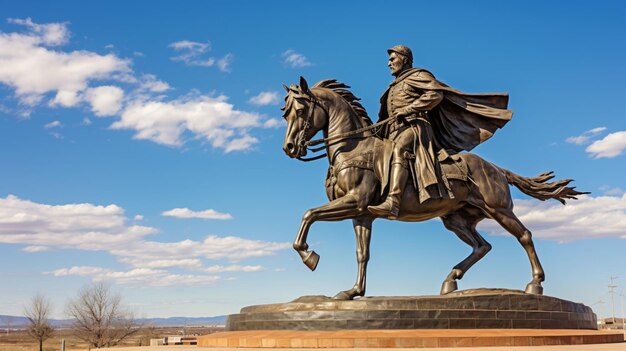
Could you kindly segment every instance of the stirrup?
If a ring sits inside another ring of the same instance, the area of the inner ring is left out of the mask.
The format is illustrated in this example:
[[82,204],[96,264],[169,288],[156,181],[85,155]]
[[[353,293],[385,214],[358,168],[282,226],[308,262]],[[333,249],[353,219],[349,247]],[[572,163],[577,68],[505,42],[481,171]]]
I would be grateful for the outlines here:
[[387,198],[384,202],[376,206],[368,206],[369,211],[376,215],[382,216],[386,216],[390,218],[394,218],[398,216],[399,212],[399,205],[395,205],[395,202],[391,198]]

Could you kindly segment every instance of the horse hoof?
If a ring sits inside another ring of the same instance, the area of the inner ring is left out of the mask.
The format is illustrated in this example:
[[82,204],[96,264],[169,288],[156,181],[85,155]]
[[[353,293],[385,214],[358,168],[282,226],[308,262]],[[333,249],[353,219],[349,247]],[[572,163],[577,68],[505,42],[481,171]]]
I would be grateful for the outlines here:
[[441,291],[440,294],[443,295],[450,293],[457,290],[458,288],[457,282],[456,280],[452,280],[450,281],[446,280],[442,285]]
[[526,288],[524,293],[538,295],[543,295],[543,288],[541,285],[534,283],[529,283]]
[[333,297],[334,300],[352,300],[353,298],[353,296],[347,292],[345,291],[341,291],[343,292],[340,292]]
[[318,264],[320,257],[315,251],[310,251],[307,256],[303,259],[304,264],[313,272],[316,268]]

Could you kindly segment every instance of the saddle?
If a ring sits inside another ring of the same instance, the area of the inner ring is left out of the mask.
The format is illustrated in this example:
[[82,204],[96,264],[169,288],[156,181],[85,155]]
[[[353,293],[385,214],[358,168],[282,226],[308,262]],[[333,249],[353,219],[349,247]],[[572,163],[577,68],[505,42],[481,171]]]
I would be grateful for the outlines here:
[[[387,139],[380,139],[376,138],[373,148],[359,154],[354,157],[344,161],[340,165],[332,165],[328,168],[325,184],[326,189],[329,199],[334,200],[336,197],[334,193],[334,187],[336,183],[336,175],[344,169],[353,167],[372,170],[380,184],[380,194],[382,198],[388,191],[391,172],[391,164],[394,146],[394,141]],[[468,166],[462,154],[456,154],[450,155],[443,149],[438,153],[438,157],[442,171],[447,179],[454,179],[462,181],[468,181]],[[417,180],[414,167],[411,167],[411,177]],[[407,154],[405,158],[415,160],[415,155],[411,154]],[[411,165],[415,162],[407,162]]]
[[[450,154],[444,149],[440,149],[437,156],[440,165],[445,184],[450,179],[460,180],[465,182],[469,180],[469,172],[467,164],[462,154]],[[394,141],[387,139],[377,140],[375,148],[377,152],[375,166],[375,172],[376,176],[381,183],[381,196],[388,190],[390,178],[392,152],[394,147]],[[408,152],[404,155],[408,162],[411,177],[415,188],[417,189],[416,182],[417,177],[415,163],[416,156]]]

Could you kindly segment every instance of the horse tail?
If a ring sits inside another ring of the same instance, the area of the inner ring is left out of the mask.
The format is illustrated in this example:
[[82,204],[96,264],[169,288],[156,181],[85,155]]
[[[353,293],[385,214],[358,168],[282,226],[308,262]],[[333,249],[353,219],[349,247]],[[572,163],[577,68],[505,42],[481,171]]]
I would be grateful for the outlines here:
[[532,178],[524,177],[503,168],[498,167],[505,175],[508,183],[515,186],[524,193],[532,197],[543,201],[551,199],[557,200],[563,204],[565,204],[567,199],[577,199],[577,196],[585,194],[589,194],[589,192],[580,192],[567,185],[574,180],[570,179],[558,180],[557,181],[547,182],[553,178],[554,178],[554,172],[546,172]]

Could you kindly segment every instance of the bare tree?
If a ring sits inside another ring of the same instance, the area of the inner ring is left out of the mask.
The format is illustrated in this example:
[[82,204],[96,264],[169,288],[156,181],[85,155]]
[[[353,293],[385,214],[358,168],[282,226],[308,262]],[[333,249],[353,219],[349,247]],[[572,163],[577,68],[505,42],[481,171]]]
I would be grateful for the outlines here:
[[54,330],[53,326],[49,323],[49,314],[51,313],[52,307],[51,302],[41,294],[36,294],[31,300],[29,305],[24,308],[24,314],[29,321],[27,329],[28,334],[33,338],[39,341],[39,350],[43,351],[43,342],[53,334]]
[[120,294],[112,291],[109,285],[102,283],[97,283],[93,285],[85,287],[79,292],[77,297],[69,301],[66,308],[69,316],[74,319],[73,328],[77,337],[88,343],[92,347],[98,348],[115,346],[123,340],[140,330],[140,325],[136,322],[132,313],[124,308],[121,303],[122,299]]

